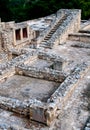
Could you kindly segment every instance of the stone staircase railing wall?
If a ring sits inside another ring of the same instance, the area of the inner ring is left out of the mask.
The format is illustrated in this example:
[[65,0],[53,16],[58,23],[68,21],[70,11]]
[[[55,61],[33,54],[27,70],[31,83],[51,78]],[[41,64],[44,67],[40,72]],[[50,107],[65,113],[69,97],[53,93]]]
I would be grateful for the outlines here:
[[76,10],[72,11],[74,10],[68,11],[70,10],[65,10],[64,14],[68,15],[67,16],[66,18],[56,31],[52,36],[43,46],[43,44],[40,46],[44,47],[48,47],[51,48],[55,45],[61,44],[66,41],[67,37],[68,39],[68,34],[72,32],[77,32],[79,30],[80,26],[81,11],[80,10]]
[[55,26],[58,22],[61,18],[62,20],[62,18],[64,15],[63,11],[58,11],[56,14],[55,18],[54,19],[48,28],[40,34],[40,36],[34,41],[38,44],[40,44],[41,41],[42,43],[42,41],[48,34],[51,30],[52,28],[53,30],[53,26]]

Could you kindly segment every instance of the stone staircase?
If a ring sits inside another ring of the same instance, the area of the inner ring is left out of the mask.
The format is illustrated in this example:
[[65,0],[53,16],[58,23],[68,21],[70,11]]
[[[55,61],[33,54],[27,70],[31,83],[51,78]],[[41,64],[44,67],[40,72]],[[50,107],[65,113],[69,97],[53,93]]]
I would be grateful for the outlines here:
[[56,22],[56,24],[51,30],[41,43],[41,47],[42,46],[47,48],[49,46],[46,44],[49,39],[50,41],[50,39],[54,34],[56,31],[66,18],[68,16],[64,15],[62,18],[62,19],[59,20],[57,24]]

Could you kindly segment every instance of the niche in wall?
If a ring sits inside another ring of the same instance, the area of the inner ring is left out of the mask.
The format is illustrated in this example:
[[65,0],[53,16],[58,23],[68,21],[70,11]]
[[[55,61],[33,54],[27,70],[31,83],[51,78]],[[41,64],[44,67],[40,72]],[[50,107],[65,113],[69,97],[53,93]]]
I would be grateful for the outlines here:
[[18,30],[15,30],[16,40],[21,40],[20,29],[16,29]]
[[27,28],[23,28],[23,38],[27,38],[28,37],[27,32]]

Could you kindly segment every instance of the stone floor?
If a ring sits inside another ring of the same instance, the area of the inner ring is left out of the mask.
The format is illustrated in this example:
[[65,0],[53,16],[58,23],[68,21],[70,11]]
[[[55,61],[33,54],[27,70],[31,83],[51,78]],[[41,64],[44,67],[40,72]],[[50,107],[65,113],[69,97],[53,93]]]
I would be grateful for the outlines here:
[[35,99],[43,101],[47,101],[47,100],[59,86],[60,84],[58,83],[44,80],[32,78],[24,76],[15,75],[9,78],[4,82],[0,84],[0,95],[4,96],[9,97],[15,98],[23,101],[24,100],[28,99],[32,98],[30,99]]
[[[82,42],[75,41],[71,41],[67,40],[65,44],[54,47],[51,51],[51,49],[47,49],[44,51],[46,51],[53,54],[61,56],[64,60],[65,58],[68,63],[67,66],[66,65],[64,69],[63,67],[63,71],[67,72],[68,71],[72,68],[74,64],[81,63],[85,62],[86,63],[89,65],[90,65],[90,48],[86,49],[88,48],[84,48],[80,47],[82,48],[78,47],[80,48],[76,47],[72,47],[72,45],[79,44]],[[86,43],[81,43],[84,44],[88,44]]]
[[46,67],[51,67],[49,66],[53,64],[53,63],[49,61],[43,60],[38,58],[32,62],[27,64],[28,65],[32,67],[34,67],[42,69]]

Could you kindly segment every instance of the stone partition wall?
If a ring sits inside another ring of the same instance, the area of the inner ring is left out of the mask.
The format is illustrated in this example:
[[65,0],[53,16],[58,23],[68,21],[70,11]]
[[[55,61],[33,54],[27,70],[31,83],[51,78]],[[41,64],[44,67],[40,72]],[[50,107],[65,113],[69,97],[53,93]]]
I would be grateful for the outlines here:
[[44,52],[44,50],[40,50],[42,51],[39,51],[38,56],[39,59],[41,59],[53,62],[52,68],[53,67],[55,69],[60,70],[61,67],[62,72],[64,70],[65,66],[67,66],[69,62],[69,61],[64,58],[61,57],[61,56],[53,54],[53,53],[48,52]]
[[29,61],[33,59],[34,58],[35,58],[36,51],[33,51],[29,52],[29,54],[23,54],[15,58],[10,61],[8,61],[2,64],[0,64],[0,82],[1,82],[11,76],[15,74],[16,73],[15,69],[15,65],[16,66],[23,63],[27,63],[28,61],[29,59]]
[[51,81],[60,82],[60,83],[64,81],[67,76],[65,73],[60,71],[47,68],[42,69],[35,67],[31,67],[23,64],[21,65],[16,66],[16,74],[21,75],[23,75],[35,78],[43,79]]

